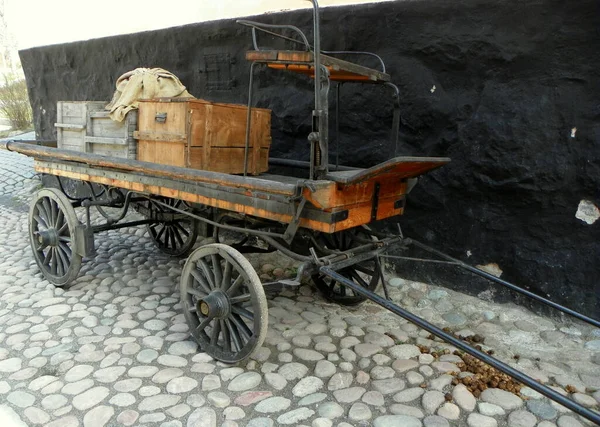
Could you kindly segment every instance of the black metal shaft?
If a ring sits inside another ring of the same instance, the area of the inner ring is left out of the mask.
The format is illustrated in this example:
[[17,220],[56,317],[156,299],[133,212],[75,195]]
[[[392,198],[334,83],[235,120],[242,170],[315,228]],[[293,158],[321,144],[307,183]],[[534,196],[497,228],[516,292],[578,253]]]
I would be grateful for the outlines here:
[[351,281],[339,274],[329,267],[323,266],[318,270],[323,274],[340,283],[350,288],[359,294],[364,296],[379,305],[422,328],[434,335],[501,371],[554,401],[564,406],[587,419],[600,425],[600,414],[593,411],[563,396],[554,390],[537,382],[536,380],[500,361],[454,337],[432,324],[374,293]]
[[420,248],[456,264],[456,265],[482,277],[506,287],[516,292],[549,306],[572,316],[596,327],[600,328],[600,321],[589,317],[554,302],[499,278],[487,272],[467,264],[462,261],[452,257],[413,239],[406,239],[406,243],[410,244],[411,243]]

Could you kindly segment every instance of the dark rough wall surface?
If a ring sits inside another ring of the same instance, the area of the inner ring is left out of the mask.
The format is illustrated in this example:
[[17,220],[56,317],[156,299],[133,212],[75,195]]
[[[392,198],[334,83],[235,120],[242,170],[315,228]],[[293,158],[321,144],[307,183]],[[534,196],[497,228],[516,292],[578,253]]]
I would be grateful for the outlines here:
[[[475,264],[497,263],[504,272],[502,277],[582,312],[598,317],[600,288],[600,221],[590,225],[574,217],[581,199],[600,205],[600,11],[597,0],[480,1],[392,1],[367,6],[324,9],[323,20],[323,50],[366,50],[381,54],[402,94],[402,154],[412,155],[450,156],[453,163],[423,178],[410,196],[406,214],[401,220],[405,233]],[[161,67],[176,73],[194,96],[226,102],[246,102],[249,64],[244,61],[244,53],[250,46],[250,30],[227,20],[143,33],[30,49],[21,52],[39,136],[46,139],[54,138],[56,100],[110,100],[117,76],[136,67]],[[391,102],[385,89],[351,84],[343,87],[341,163],[361,166],[374,164],[390,157]],[[257,105],[273,109],[273,155],[294,158],[306,158],[312,99],[310,81],[295,75],[263,70],[256,75]],[[411,265],[400,265],[405,274],[441,283],[451,279],[451,286],[474,293],[488,288],[472,278]],[[260,16],[257,20],[269,23],[292,23],[310,32],[312,23],[309,11]],[[205,68],[206,55],[228,52],[233,61],[216,76]],[[207,90],[207,84],[232,78],[229,90]],[[578,128],[572,139],[571,128]]]

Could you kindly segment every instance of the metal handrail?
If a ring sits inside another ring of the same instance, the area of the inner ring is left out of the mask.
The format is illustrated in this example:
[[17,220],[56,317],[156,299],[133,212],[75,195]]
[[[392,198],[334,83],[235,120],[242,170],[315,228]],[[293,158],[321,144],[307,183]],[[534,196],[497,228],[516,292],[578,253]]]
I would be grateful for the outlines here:
[[[255,50],[260,51],[255,35],[255,29],[272,35],[295,43],[304,45],[310,52],[312,48],[305,34],[298,27],[291,25],[280,25],[259,23],[254,21],[244,20],[237,20],[236,23],[250,27],[253,29],[253,43]],[[302,38],[302,42],[298,40],[268,30],[269,28],[274,29],[289,29],[297,33]]]

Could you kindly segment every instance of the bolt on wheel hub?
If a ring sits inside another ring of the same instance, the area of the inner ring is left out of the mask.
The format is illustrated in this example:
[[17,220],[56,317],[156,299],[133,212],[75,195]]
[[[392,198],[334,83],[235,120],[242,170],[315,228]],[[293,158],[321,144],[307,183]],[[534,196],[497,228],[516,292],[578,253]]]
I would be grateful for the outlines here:
[[223,319],[228,317],[230,312],[230,304],[227,296],[224,292],[217,290],[212,292],[207,296],[197,302],[197,311],[206,317]]

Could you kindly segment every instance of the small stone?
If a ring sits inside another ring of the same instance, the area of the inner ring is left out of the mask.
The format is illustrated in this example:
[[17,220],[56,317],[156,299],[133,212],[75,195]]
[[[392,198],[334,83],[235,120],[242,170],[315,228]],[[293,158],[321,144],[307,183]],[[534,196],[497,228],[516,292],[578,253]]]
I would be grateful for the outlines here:
[[523,405],[523,400],[513,394],[503,390],[494,388],[489,388],[482,392],[479,398],[485,402],[496,404],[506,410],[513,410],[519,408]]
[[395,374],[395,370],[390,367],[384,366],[376,366],[370,370],[370,377],[376,380],[393,378]]
[[[393,400],[399,403],[405,403],[413,401],[417,399],[422,396],[425,392],[424,388],[418,387],[407,389],[394,395]],[[437,407],[432,411],[428,412],[434,412]]]
[[138,407],[139,411],[155,411],[159,409],[170,407],[178,403],[181,398],[181,396],[161,394],[156,395],[144,398],[140,403]]
[[392,404],[389,409],[392,414],[397,415],[403,415],[412,416],[419,419],[424,417],[424,413],[418,408],[411,406],[400,404]]
[[541,400],[527,400],[527,409],[536,416],[542,419],[551,420],[557,417],[558,413],[556,409],[553,406],[546,402]]
[[274,413],[283,411],[289,408],[291,404],[291,400],[279,396],[271,397],[261,401],[254,408],[256,412],[263,413]]
[[207,375],[203,378],[202,383],[202,391],[209,391],[213,390],[218,389],[221,387],[221,383],[220,378],[216,375]]
[[130,426],[134,424],[137,420],[139,416],[139,413],[133,410],[126,410],[122,412],[117,416],[117,421],[122,424],[126,426]]
[[460,414],[460,410],[458,406],[452,403],[447,402],[439,408],[437,412],[437,414],[447,419],[453,420],[457,420],[459,418]]
[[421,421],[417,418],[411,416],[401,415],[385,415],[377,417],[374,421],[373,427],[400,427],[398,426],[407,427],[421,427],[422,425]]
[[355,402],[351,407],[348,415],[350,420],[356,421],[370,420],[372,416],[372,413],[369,407],[365,404],[361,402]]
[[489,416],[501,416],[506,414],[505,410],[501,407],[497,405],[491,403],[483,402],[478,402],[478,410],[481,414]]
[[527,411],[523,410],[519,410],[510,413],[508,417],[508,427],[533,427],[536,425],[537,421],[536,417],[531,413]]
[[406,375],[406,378],[408,383],[413,386],[420,384],[422,384],[425,380],[425,379],[422,375],[418,373],[413,371],[409,371]]
[[388,352],[390,356],[396,359],[410,359],[414,357],[418,357],[421,353],[420,349],[417,346],[409,344],[403,344],[397,345],[389,348]]
[[336,370],[335,366],[332,362],[325,360],[321,360],[317,362],[314,370],[315,376],[322,378],[328,378],[335,374]]
[[281,415],[277,419],[277,423],[284,425],[298,425],[299,422],[307,419],[311,417],[315,414],[314,410],[304,407],[302,407],[291,411]]
[[210,404],[218,408],[224,408],[228,406],[230,404],[231,400],[225,393],[221,392],[211,392],[207,395],[207,399]]
[[293,363],[288,363],[283,365],[277,372],[282,375],[286,380],[291,381],[302,378],[308,373],[308,369],[305,365],[295,362],[291,362]]
[[88,427],[102,427],[106,425],[110,419],[114,414],[114,408],[109,406],[97,406],[86,413],[83,418],[83,422],[84,426]]
[[94,387],[80,394],[76,395],[73,399],[72,403],[75,408],[81,411],[84,411],[93,407],[97,405],[107,397],[109,393],[109,389],[105,387]]
[[169,381],[166,388],[168,393],[175,394],[186,393],[192,390],[198,386],[198,382],[194,379],[189,377],[177,377]]
[[389,379],[379,380],[372,381],[372,387],[376,390],[380,392],[385,395],[388,394],[395,393],[404,389],[405,387],[405,383],[403,380],[396,378]]
[[31,424],[45,424],[50,420],[50,416],[44,411],[38,408],[32,407],[27,407],[24,412],[25,417],[29,420]]
[[320,353],[314,350],[302,348],[297,348],[293,350],[294,355],[300,359],[300,360],[309,361],[316,361],[324,359],[324,356]]
[[407,359],[402,359],[398,360],[395,360],[392,364],[392,368],[396,371],[400,373],[404,372],[409,371],[418,367],[419,365],[418,361]]
[[328,390],[332,391],[337,390],[348,388],[352,384],[353,380],[353,374],[346,372],[337,373],[332,376],[329,380],[327,386]]
[[472,393],[463,384],[459,384],[454,387],[452,392],[452,396],[455,403],[461,408],[466,411],[471,412],[475,409],[476,400]]
[[233,402],[237,405],[244,406],[248,406],[258,402],[269,398],[273,396],[273,393],[269,391],[250,391],[244,393],[236,398]]
[[239,420],[243,419],[246,415],[243,409],[241,408],[232,406],[227,408],[223,411],[223,414],[226,420]]
[[211,408],[199,408],[192,412],[189,416],[187,422],[187,427],[217,427],[217,416],[215,411]]
[[275,373],[270,372],[265,374],[265,380],[267,384],[277,390],[281,390],[286,387],[287,383],[287,381],[282,375]]
[[353,350],[358,356],[366,358],[370,357],[377,353],[381,352],[383,349],[381,346],[373,344],[367,343],[362,343],[354,346]]
[[497,427],[498,423],[495,419],[487,416],[475,413],[470,413],[467,419],[467,423],[469,427]]
[[339,417],[344,414],[344,410],[342,406],[335,402],[327,402],[318,406],[318,414],[322,417],[330,419],[334,419]]
[[323,388],[324,384],[320,378],[312,376],[304,378],[297,383],[292,390],[293,395],[297,397],[303,397],[316,392],[322,388]]
[[254,388],[258,386],[262,381],[262,377],[259,373],[255,372],[247,372],[237,376],[230,382],[228,386],[228,390],[236,392],[249,390]]
[[425,427],[450,427],[450,425],[448,421],[444,418],[436,415],[431,415],[424,418],[423,421]]
[[341,403],[350,403],[354,402],[362,397],[362,396],[366,391],[363,387],[352,387],[348,388],[334,391],[333,393],[336,400]]
[[557,421],[557,423],[558,427],[583,427],[583,426],[577,419],[572,416],[568,415],[562,415]]

